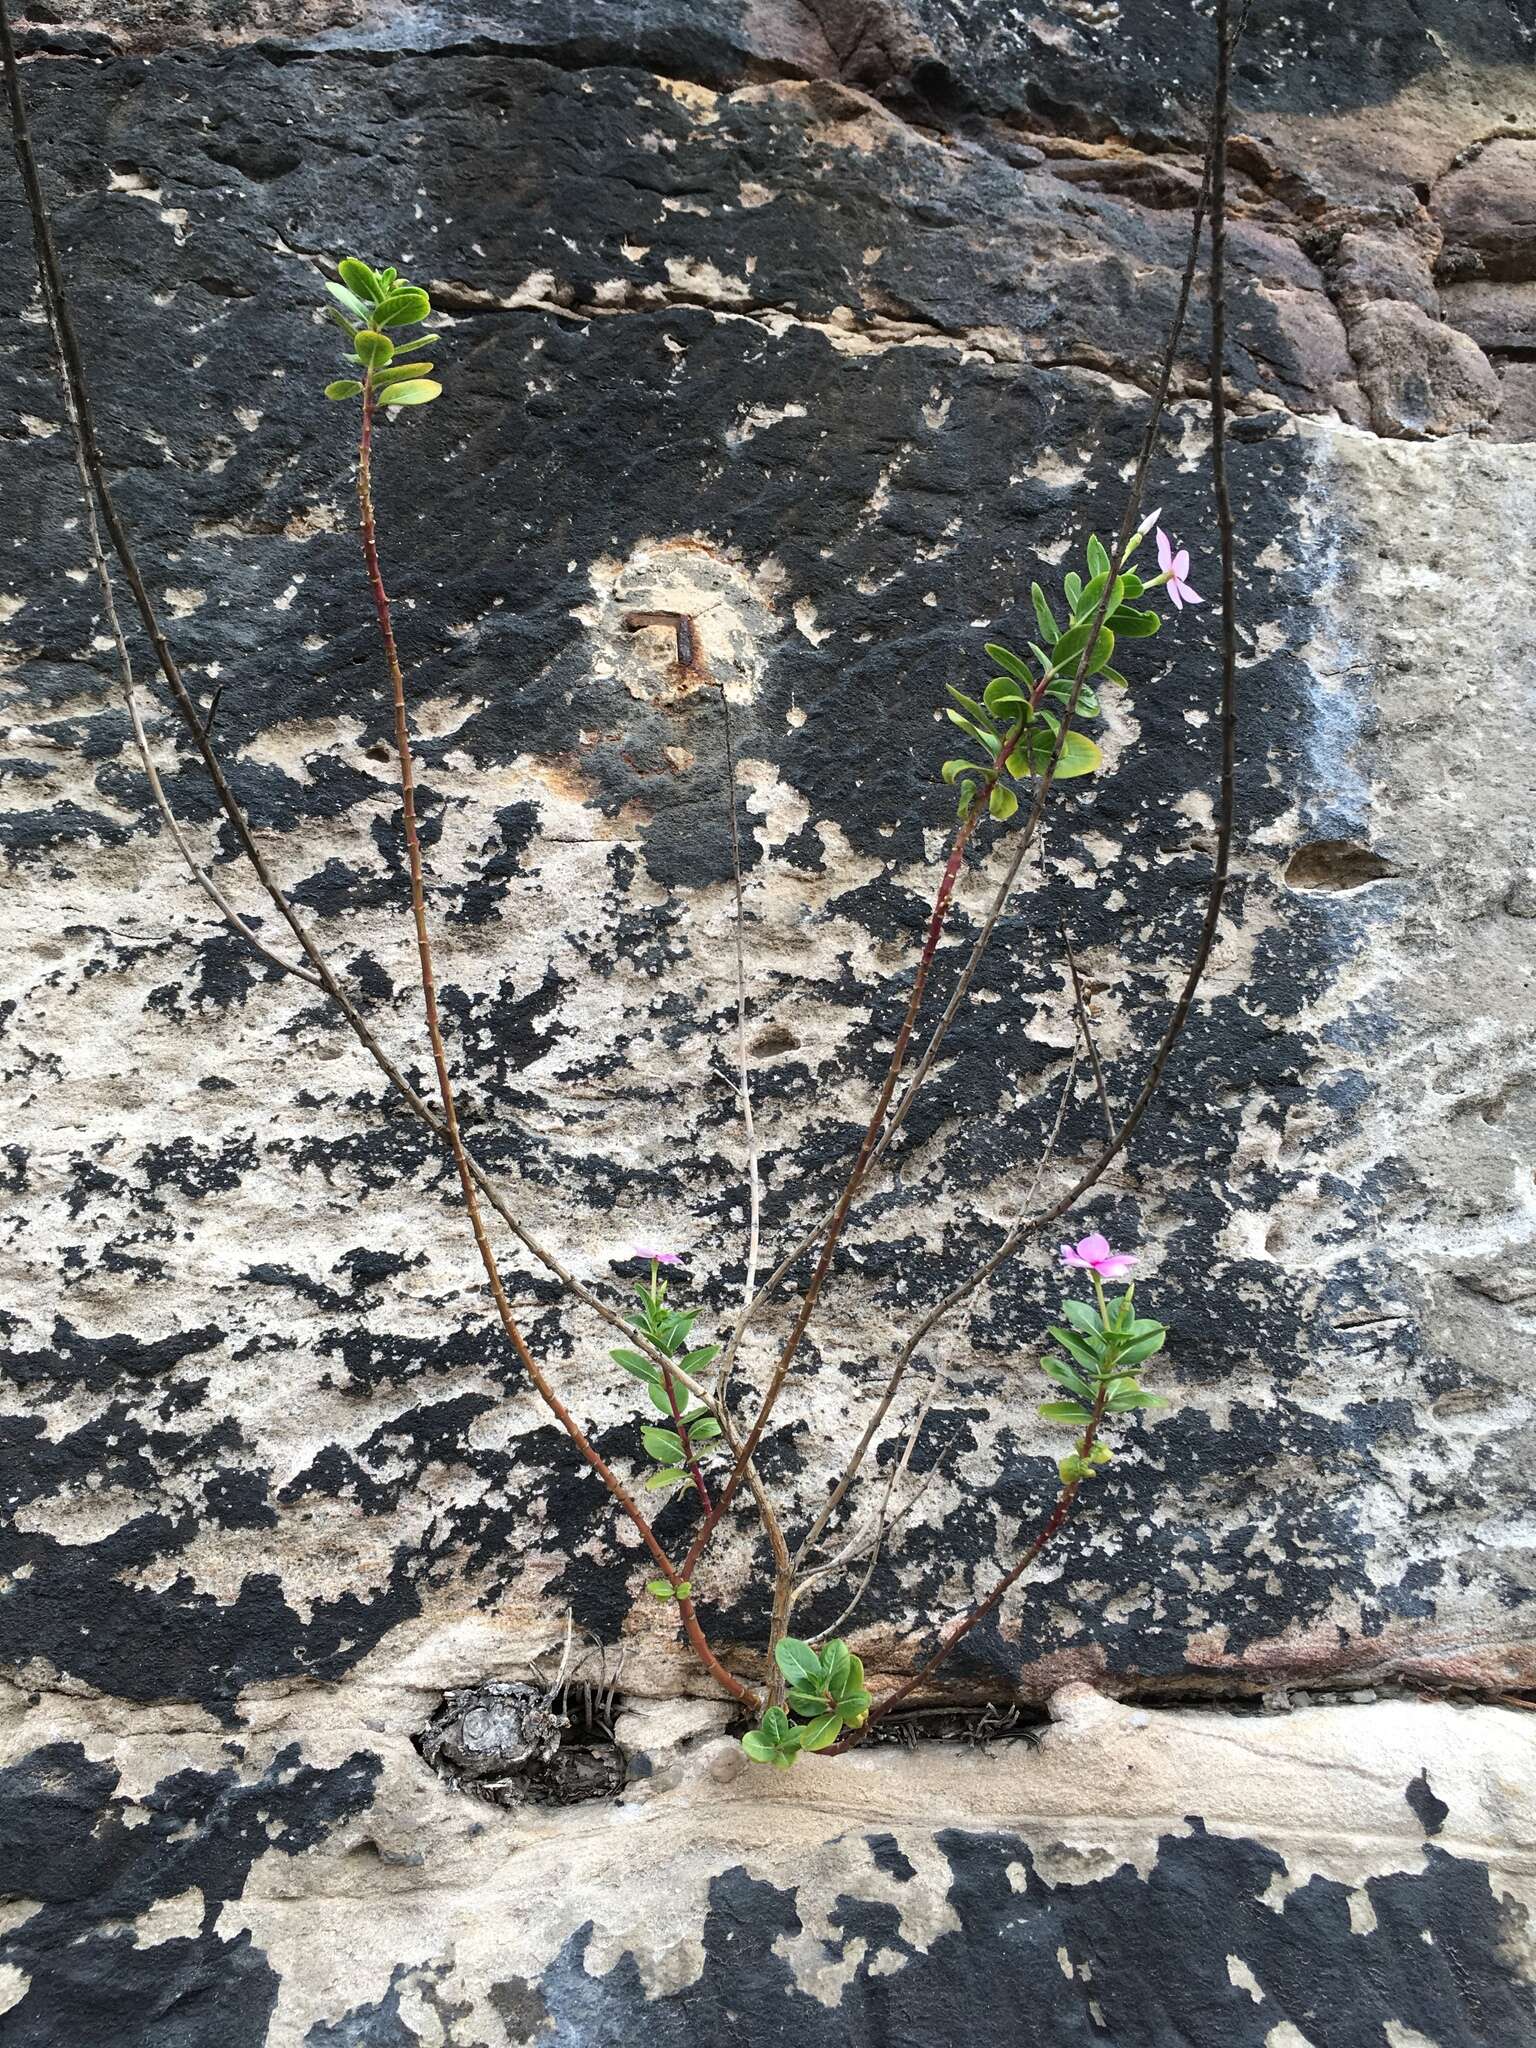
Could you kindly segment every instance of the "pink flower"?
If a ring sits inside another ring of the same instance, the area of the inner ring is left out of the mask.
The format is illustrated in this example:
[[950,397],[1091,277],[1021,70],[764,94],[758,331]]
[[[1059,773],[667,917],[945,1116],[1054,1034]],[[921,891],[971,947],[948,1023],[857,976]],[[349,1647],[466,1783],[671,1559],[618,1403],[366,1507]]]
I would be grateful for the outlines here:
[[680,1255],[670,1251],[643,1246],[635,1246],[633,1253],[634,1257],[661,1265],[674,1265],[680,1263]]
[[1115,1281],[1129,1273],[1134,1264],[1134,1256],[1113,1252],[1108,1242],[1102,1235],[1095,1233],[1085,1237],[1075,1245],[1064,1244],[1060,1248],[1060,1260],[1065,1267],[1089,1269],[1102,1279]]
[[1190,557],[1186,548],[1175,552],[1165,532],[1159,527],[1155,535],[1159,567],[1166,578],[1168,590],[1176,608],[1181,609],[1186,603],[1198,605],[1204,601],[1185,580],[1190,566]]

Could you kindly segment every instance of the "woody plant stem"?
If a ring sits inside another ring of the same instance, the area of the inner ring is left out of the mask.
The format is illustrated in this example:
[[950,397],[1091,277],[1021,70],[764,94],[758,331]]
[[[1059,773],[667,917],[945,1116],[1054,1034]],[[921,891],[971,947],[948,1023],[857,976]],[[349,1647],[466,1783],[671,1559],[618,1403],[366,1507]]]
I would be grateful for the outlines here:
[[[362,392],[358,461],[358,493],[362,547],[391,687],[405,838],[423,1005],[443,1114],[444,1131],[456,1166],[465,1208],[504,1333],[542,1400],[635,1527],[674,1592],[687,1575],[676,1568],[632,1494],[592,1443],[555,1391],[532,1352],[513,1313],[486,1230],[474,1172],[462,1141],[439,1013],[433,955],[427,923],[423,867],[415,803],[415,781],[403,677],[392,621],[391,605],[380,567],[371,484],[372,440],[376,395],[370,368]],[[723,1666],[708,1645],[689,1597],[678,1595],[677,1604],[690,1644],[710,1675],[734,1697],[756,1711],[759,1698]]]

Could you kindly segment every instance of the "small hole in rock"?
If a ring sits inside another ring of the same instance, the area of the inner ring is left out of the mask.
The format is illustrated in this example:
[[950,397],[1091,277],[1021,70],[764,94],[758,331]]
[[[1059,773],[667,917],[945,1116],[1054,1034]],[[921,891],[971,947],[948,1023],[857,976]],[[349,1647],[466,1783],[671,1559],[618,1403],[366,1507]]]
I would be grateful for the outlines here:
[[1397,876],[1401,872],[1369,847],[1341,839],[1322,839],[1303,845],[1293,853],[1284,870],[1284,881],[1292,888],[1305,891],[1340,892],[1357,889],[1377,881]]
[[798,1037],[783,1023],[773,1023],[765,1027],[750,1044],[749,1051],[756,1056],[775,1055],[797,1050],[801,1044]]

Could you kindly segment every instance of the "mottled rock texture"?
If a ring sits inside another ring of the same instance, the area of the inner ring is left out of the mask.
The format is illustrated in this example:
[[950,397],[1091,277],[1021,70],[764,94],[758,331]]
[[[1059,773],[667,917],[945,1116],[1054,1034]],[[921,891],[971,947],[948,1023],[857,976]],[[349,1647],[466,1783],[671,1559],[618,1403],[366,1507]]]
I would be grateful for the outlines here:
[[[746,1159],[729,1079],[735,1002],[724,705],[738,759],[752,1068],[772,1242],[818,1214],[861,1131],[903,1002],[948,815],[941,684],[983,681],[982,639],[1023,636],[1030,576],[1115,524],[1184,259],[1210,65],[1183,4],[665,0],[402,8],[281,4],[24,17],[25,77],[118,495],[263,842],[388,1041],[425,1086],[386,702],[354,539],[346,417],[318,398],[335,352],[313,315],[325,259],[350,248],[407,266],[444,308],[446,400],[384,433],[379,504],[413,693],[445,1008],[472,1141],[538,1230],[616,1300],[636,1237],[683,1245],[702,1335],[740,1296]],[[0,1651],[13,1673],[0,1849],[0,2040],[37,2048],[715,2040],[1012,2041],[1026,2009],[1041,2041],[1492,2048],[1532,2041],[1528,1714],[1398,1699],[1277,1717],[1061,1699],[1045,1742],[984,1756],[884,1751],[777,1785],[746,1778],[630,1540],[496,1339],[445,1161],[323,1009],[216,926],[156,820],[115,687],[13,179],[6,179],[0,588],[7,1098]],[[1536,533],[1531,23],[1516,6],[1255,4],[1238,78],[1231,363],[1243,642],[1239,863],[1209,981],[1157,1108],[1087,1214],[1140,1252],[1148,1303],[1172,1325],[1162,1412],[950,1677],[968,1693],[1038,1700],[1071,1678],[1140,1698],[1405,1685],[1483,1700],[1536,1687],[1529,1371],[1536,1314],[1529,605],[1518,595]],[[1195,941],[1212,850],[1215,627],[1209,606],[1131,656],[1098,781],[1071,787],[845,1266],[764,1451],[767,1475],[803,1505],[819,1500],[901,1334],[1019,1213],[1071,1071],[1061,919],[1091,983],[1113,1100],[1129,1101]],[[877,1679],[908,1669],[930,1623],[991,1583],[1050,1494],[1035,1356],[1058,1291],[1043,1247],[1019,1258],[924,1353],[923,1489],[851,1632]],[[446,1687],[524,1675],[568,1614],[624,1664],[625,1803],[529,1817],[454,1795],[409,1746]],[[524,1320],[607,1456],[637,1464],[632,1386],[514,1253]],[[1150,488],[1214,592],[1200,292]],[[762,1644],[765,1578],[744,1527],[714,1551],[700,1608],[743,1671]],[[173,804],[243,904],[257,911],[193,764],[158,711],[154,741]],[[1043,1189],[1066,1186],[1103,1129],[1093,1089],[1076,1077]],[[709,681],[624,614],[691,612]],[[986,844],[966,871],[957,935],[975,928],[1002,854]],[[780,1317],[743,1362],[760,1380]]]

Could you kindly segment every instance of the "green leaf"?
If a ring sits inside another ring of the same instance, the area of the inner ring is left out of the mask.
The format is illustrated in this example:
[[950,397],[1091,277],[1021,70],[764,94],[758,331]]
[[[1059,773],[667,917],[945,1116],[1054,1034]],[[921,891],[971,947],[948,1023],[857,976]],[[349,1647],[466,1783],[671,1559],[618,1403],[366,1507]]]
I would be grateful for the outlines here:
[[628,1348],[615,1348],[610,1351],[610,1357],[627,1372],[643,1381],[654,1383],[658,1379],[657,1369],[642,1355]]
[[[1133,572],[1126,571],[1122,573],[1123,596],[1127,599],[1137,599],[1143,594],[1145,587],[1142,579]],[[1128,547],[1127,556],[1132,551]]]
[[1154,1332],[1139,1338],[1133,1338],[1118,1351],[1117,1364],[1124,1368],[1138,1365],[1161,1350],[1166,1340],[1166,1330],[1160,1328]]
[[1110,1394],[1107,1405],[1110,1410],[1116,1413],[1160,1407],[1170,1405],[1166,1398],[1135,1386],[1128,1386],[1124,1388],[1116,1387]]
[[689,1427],[691,1441],[696,1445],[710,1443],[721,1435],[721,1424],[707,1416]]
[[1042,640],[1050,646],[1060,637],[1060,630],[1042,587],[1037,581],[1031,584],[1031,599]]
[[647,1384],[647,1391],[653,1407],[661,1414],[671,1418],[673,1414],[672,1402],[658,1377]]
[[786,1637],[776,1646],[775,1659],[779,1669],[793,1684],[820,1684],[822,1677],[822,1664],[816,1651],[807,1641]]
[[767,1709],[760,1724],[762,1731],[777,1747],[797,1737],[783,1709],[776,1706]]
[[[1079,657],[1087,646],[1089,629],[1092,622],[1090,618],[1072,626],[1062,637],[1053,651],[1053,662],[1058,672],[1075,672]],[[1103,627],[1083,671],[1085,678],[1090,677],[1109,662],[1114,650],[1114,635],[1107,627]]]
[[694,1375],[701,1373],[713,1360],[718,1354],[721,1348],[719,1344],[712,1343],[690,1350],[681,1361],[683,1369]]
[[1070,1424],[1081,1427],[1087,1425],[1092,1420],[1090,1410],[1076,1401],[1052,1400],[1038,1405],[1038,1411],[1041,1416],[1050,1421]]
[[442,338],[439,333],[427,333],[409,341],[397,344],[395,352],[397,357],[413,354],[438,344]]
[[1053,780],[1059,781],[1071,779],[1095,772],[1102,767],[1102,755],[1098,746],[1084,735],[1074,730],[1068,730]]
[[1107,576],[1110,565],[1110,558],[1097,535],[1091,535],[1087,543],[1086,554],[1090,569],[1094,577]]
[[843,1696],[839,1702],[839,1711],[846,1724],[852,1729],[862,1726],[867,1717],[872,1701],[871,1695],[866,1691],[862,1690]]
[[375,318],[380,328],[414,324],[426,320],[432,311],[428,294],[418,287],[397,286],[392,288],[374,309]]
[[690,1483],[690,1474],[682,1468],[665,1468],[649,1475],[644,1482],[645,1490],[662,1490],[682,1484]]
[[984,650],[993,662],[1027,690],[1033,687],[1033,678],[1026,664],[1008,648],[1000,643],[984,643]]
[[381,280],[371,267],[359,259],[348,257],[340,260],[338,267],[342,283],[360,298],[371,303],[385,296],[385,288]]
[[[1085,682],[1078,688],[1075,707],[1076,715],[1091,717],[1098,716],[1101,708],[1099,698],[1091,686]],[[1047,697],[1064,704],[1071,698],[1072,679],[1062,676],[1053,680],[1047,687]]]
[[354,338],[354,349],[360,361],[371,367],[377,367],[388,363],[393,353],[393,344],[386,335],[366,327],[358,332]]
[[849,1655],[836,1674],[828,1676],[828,1688],[835,1700],[842,1702],[864,1692],[864,1669],[861,1658]]
[[813,1752],[825,1749],[831,1745],[842,1732],[843,1722],[841,1714],[835,1713],[823,1716],[799,1731],[799,1745],[801,1750]]
[[674,1590],[670,1582],[664,1578],[658,1577],[646,1581],[646,1590],[659,1600],[664,1601],[671,1601],[674,1597]]
[[430,379],[397,383],[386,388],[380,395],[380,403],[387,406],[416,405],[428,403],[441,394],[441,384]]
[[1063,578],[1063,588],[1069,604],[1075,614],[1078,607],[1082,589],[1082,581],[1076,572],[1067,572]]
[[1092,1467],[1075,1451],[1058,1460],[1058,1472],[1064,1485],[1069,1485],[1092,1476]]
[[1133,639],[1152,636],[1160,630],[1161,622],[1159,614],[1150,610],[1137,610],[1122,606],[1109,614],[1106,623],[1118,636]]
[[344,285],[331,281],[326,281],[325,288],[339,306],[359,324],[366,324],[370,309],[361,299]]
[[984,690],[984,702],[988,710],[1011,723],[1015,722],[1016,709],[1027,705],[1028,698],[1019,685],[1011,676],[991,678]]
[[676,1598],[681,1599],[691,1597],[693,1589],[691,1579],[680,1579],[677,1584],[675,1590]]
[[360,382],[350,379],[341,379],[328,384],[324,389],[324,395],[327,399],[339,401],[349,399],[359,395],[364,387]]
[[385,383],[429,376],[435,367],[431,362],[417,363],[392,361],[374,371],[375,388],[381,388]]
[[1074,1360],[1092,1374],[1097,1375],[1099,1365],[1100,1351],[1085,1341],[1083,1336],[1060,1326],[1049,1326],[1049,1335],[1065,1349]]
[[1102,1351],[1103,1345],[1102,1327],[1099,1313],[1096,1305],[1076,1300],[1067,1300],[1062,1303],[1062,1315],[1071,1325],[1085,1336],[1096,1351]]
[[[1108,585],[1107,572],[1098,572],[1083,588],[1075,612],[1075,622],[1091,623],[1092,616],[1097,609]],[[1121,583],[1117,580],[1115,587],[1105,606],[1106,612],[1112,612],[1118,607],[1122,594]]]
[[1120,671],[1110,666],[1106,666],[1097,672],[1106,681],[1123,690],[1129,687],[1127,681]]
[[984,707],[979,701],[963,693],[953,686],[946,685],[946,691],[968,715],[979,720],[986,721],[986,715]]
[[1042,1369],[1049,1378],[1084,1398],[1091,1400],[1093,1396],[1092,1387],[1068,1364],[1051,1356],[1041,1360]]
[[950,707],[946,707],[946,717],[954,724],[984,745],[988,744],[991,727],[990,719],[985,725]]
[[681,1441],[675,1431],[652,1426],[644,1426],[641,1431],[642,1440],[648,1453],[660,1463],[673,1464],[682,1457],[683,1449]]
[[828,1692],[824,1685],[791,1687],[787,1697],[790,1708],[803,1718],[814,1718],[826,1712],[828,1707]]
[[1013,816],[1018,810],[1018,798],[1014,792],[998,784],[992,789],[989,799],[989,808],[992,818],[997,821],[1005,821]]
[[754,1729],[741,1738],[743,1750],[755,1761],[769,1764],[778,1769],[785,1770],[792,1768],[799,1746],[798,1734],[793,1735],[783,1743],[778,1743]]
[[974,774],[983,775],[990,771],[978,764],[957,758],[943,762],[941,769],[941,779],[948,784],[952,784],[961,774]]
[[[821,1669],[829,1690],[836,1696],[842,1686],[849,1682],[856,1662],[841,1639],[832,1639],[823,1646],[820,1655]],[[862,1665],[857,1667],[862,1675]]]

